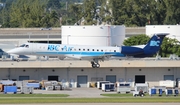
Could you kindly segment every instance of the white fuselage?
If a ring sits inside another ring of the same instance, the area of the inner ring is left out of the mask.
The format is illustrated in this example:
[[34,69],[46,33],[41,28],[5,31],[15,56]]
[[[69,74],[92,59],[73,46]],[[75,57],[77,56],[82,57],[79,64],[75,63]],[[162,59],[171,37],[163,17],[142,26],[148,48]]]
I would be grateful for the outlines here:
[[99,56],[99,57],[107,55],[108,56],[125,56],[119,52],[121,52],[121,47],[117,47],[99,46],[89,46],[75,45],[71,45],[53,44],[49,44],[31,43],[27,43],[22,45],[21,46],[9,51],[9,53],[11,53],[21,55],[31,55],[48,56],[63,56],[75,58],[91,57],[95,57]]

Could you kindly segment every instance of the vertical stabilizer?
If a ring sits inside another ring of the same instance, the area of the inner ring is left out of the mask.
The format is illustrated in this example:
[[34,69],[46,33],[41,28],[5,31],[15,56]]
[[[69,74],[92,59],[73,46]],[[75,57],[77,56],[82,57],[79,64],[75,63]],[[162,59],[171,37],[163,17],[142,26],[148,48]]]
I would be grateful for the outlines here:
[[152,38],[151,38],[143,49],[144,51],[144,55],[149,56],[151,56],[155,54],[159,51],[163,40],[165,36],[169,34],[170,33],[157,33],[159,34],[154,34]]

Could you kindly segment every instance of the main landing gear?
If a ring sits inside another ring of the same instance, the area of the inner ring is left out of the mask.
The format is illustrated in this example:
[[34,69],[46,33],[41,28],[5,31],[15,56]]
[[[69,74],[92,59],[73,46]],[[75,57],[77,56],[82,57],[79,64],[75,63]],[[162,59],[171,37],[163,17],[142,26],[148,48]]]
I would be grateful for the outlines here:
[[91,62],[93,68],[99,68],[100,66],[100,64],[93,62]]
[[100,66],[100,64],[99,64],[97,59],[94,59],[91,63],[92,67],[95,68],[99,68]]

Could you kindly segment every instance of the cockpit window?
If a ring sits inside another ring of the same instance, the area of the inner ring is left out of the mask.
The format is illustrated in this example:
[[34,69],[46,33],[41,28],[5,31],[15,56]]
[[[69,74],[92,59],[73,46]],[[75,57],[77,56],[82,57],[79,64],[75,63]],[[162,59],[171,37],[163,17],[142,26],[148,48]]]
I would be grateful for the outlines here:
[[23,44],[24,45],[20,45],[20,47],[24,47],[29,48],[29,45]]
[[24,44],[22,45],[20,45],[20,47],[24,47],[26,45]]

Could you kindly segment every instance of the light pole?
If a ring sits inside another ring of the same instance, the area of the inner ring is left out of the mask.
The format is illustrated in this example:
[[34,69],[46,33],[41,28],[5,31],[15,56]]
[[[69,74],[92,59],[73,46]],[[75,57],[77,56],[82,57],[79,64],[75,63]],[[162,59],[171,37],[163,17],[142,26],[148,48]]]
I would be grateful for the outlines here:
[[28,41],[30,44],[31,34],[33,33],[30,32],[28,33],[29,37],[29,41]]

